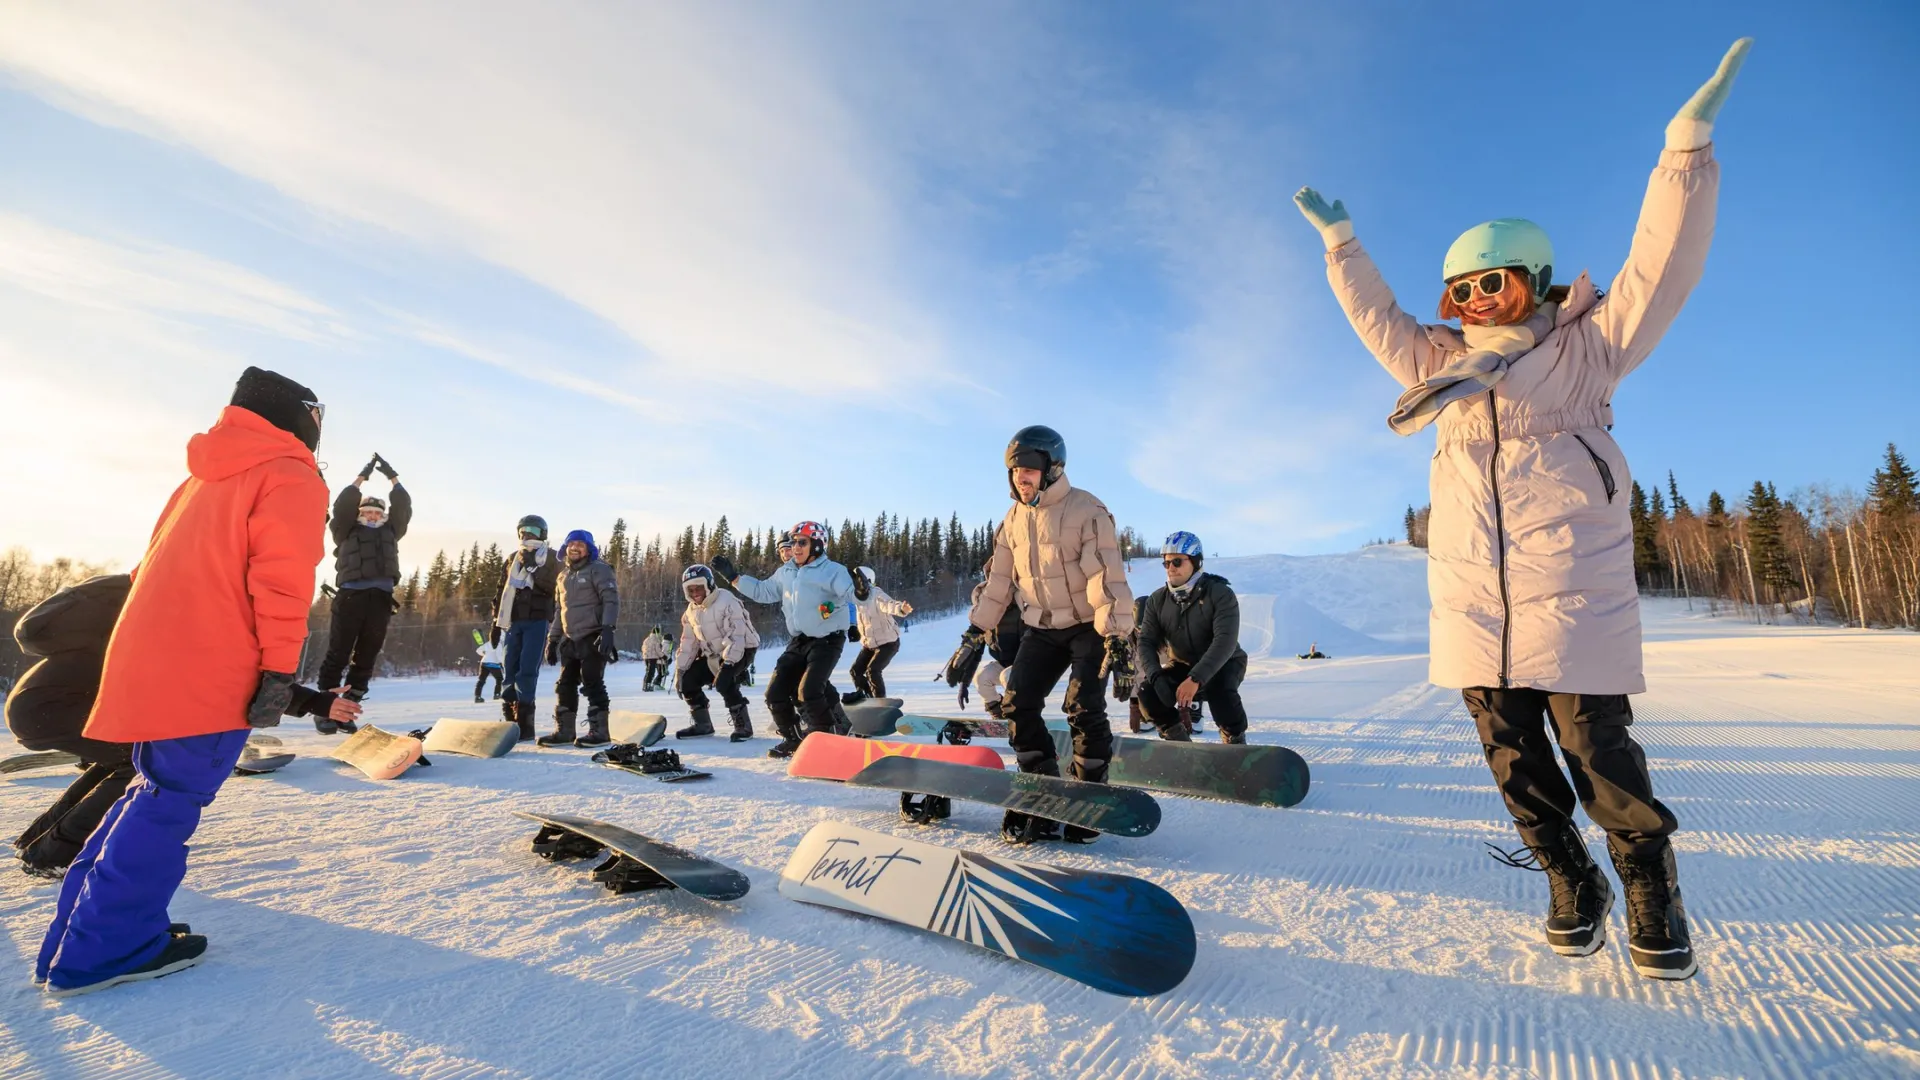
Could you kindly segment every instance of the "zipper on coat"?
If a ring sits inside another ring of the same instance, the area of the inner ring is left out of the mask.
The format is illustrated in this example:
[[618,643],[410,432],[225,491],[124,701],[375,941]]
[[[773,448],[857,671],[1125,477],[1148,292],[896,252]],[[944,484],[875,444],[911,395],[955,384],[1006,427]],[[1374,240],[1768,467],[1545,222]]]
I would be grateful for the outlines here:
[[1585,449],[1601,479],[1607,502],[1611,503],[1618,491],[1610,467],[1585,439],[1575,432],[1569,432]]
[[1489,477],[1492,494],[1498,559],[1498,577],[1502,609],[1501,654],[1498,682],[1501,689],[1508,688],[1509,682],[1511,643],[1511,607],[1508,574],[1508,566],[1502,504],[1499,491],[1499,467],[1500,439],[1496,395],[1490,387],[1488,396],[1494,446],[1489,468]]

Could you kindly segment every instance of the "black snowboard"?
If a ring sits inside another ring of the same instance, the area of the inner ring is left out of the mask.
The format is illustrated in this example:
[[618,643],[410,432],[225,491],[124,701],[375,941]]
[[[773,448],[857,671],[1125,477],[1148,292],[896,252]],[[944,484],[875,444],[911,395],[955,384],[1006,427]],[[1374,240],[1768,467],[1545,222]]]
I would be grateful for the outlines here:
[[259,775],[277,771],[293,761],[297,755],[290,753],[267,755],[258,754],[250,746],[235,765],[234,775]]
[[669,783],[710,778],[714,775],[709,772],[683,767],[677,752],[672,750],[642,750],[632,744],[619,744],[615,747],[597,752],[590,759],[595,763]]
[[64,751],[43,751],[12,756],[0,761],[0,774],[10,774],[46,768],[77,764],[81,761],[80,756]]
[[[1311,785],[1308,764],[1294,750],[1271,744],[1247,744],[1235,745],[1114,737],[1108,780],[1112,784],[1261,806],[1291,807],[1304,799]],[[1056,732],[1056,749],[1063,761],[1071,756],[1071,734]]]
[[534,842],[536,852],[551,859],[595,856],[604,848],[615,853],[594,870],[594,878],[617,893],[654,888],[680,888],[709,901],[732,901],[745,896],[751,887],[747,878],[736,870],[684,850],[601,821],[564,814],[537,814],[514,810],[515,815],[543,825]]
[[1152,833],[1161,820],[1161,810],[1152,797],[1143,791],[1053,777],[895,755],[879,758],[847,781],[854,786],[877,787],[987,803],[1039,817],[1116,835],[1136,837]]

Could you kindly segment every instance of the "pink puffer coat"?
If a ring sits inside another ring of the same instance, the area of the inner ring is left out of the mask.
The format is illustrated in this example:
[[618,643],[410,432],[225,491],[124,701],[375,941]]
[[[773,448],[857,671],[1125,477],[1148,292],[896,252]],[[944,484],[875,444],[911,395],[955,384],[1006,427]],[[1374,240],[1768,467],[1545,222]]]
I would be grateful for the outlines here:
[[[1437,447],[1432,460],[1429,568],[1432,683],[1447,687],[1525,687],[1568,693],[1621,694],[1645,691],[1628,505],[1632,475],[1611,434],[1611,398],[1620,381],[1650,354],[1701,277],[1714,228],[1719,173],[1710,147],[1664,153],[1652,174],[1627,262],[1603,297],[1583,272],[1555,313],[1552,329],[1489,391],[1449,404],[1439,413]],[[1468,351],[1460,329],[1423,325],[1401,310],[1359,242],[1350,241],[1327,254],[1329,281],[1353,327],[1378,360],[1404,387],[1418,384]]]

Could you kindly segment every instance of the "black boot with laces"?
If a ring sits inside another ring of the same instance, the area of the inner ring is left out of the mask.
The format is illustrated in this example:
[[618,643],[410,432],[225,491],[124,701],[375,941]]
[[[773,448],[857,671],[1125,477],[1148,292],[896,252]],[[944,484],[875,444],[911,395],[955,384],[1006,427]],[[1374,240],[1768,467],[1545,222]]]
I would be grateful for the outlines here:
[[1541,834],[1538,843],[1528,845],[1529,856],[1516,857],[1514,853],[1497,851],[1496,860],[1513,867],[1546,873],[1550,888],[1550,906],[1545,925],[1546,940],[1556,953],[1567,956],[1586,956],[1604,946],[1606,922],[1613,901],[1610,884],[1594,860],[1578,830],[1570,821],[1558,829]]
[[1636,970],[1644,977],[1667,980],[1685,980],[1697,971],[1671,844],[1662,840],[1656,853],[1623,854],[1610,840],[1609,853],[1622,882],[1628,913],[1630,958]]

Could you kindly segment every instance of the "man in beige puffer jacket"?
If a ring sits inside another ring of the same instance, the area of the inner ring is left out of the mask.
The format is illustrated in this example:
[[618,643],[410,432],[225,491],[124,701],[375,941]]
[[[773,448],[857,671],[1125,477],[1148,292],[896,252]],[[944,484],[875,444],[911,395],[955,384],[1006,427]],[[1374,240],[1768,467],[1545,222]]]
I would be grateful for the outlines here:
[[[1025,627],[1008,678],[1003,714],[1011,721],[1010,741],[1023,772],[1059,776],[1056,752],[1041,713],[1061,675],[1071,671],[1066,709],[1074,740],[1073,778],[1104,784],[1112,751],[1112,732],[1106,715],[1105,688],[1109,669],[1128,670],[1133,604],[1112,515],[1096,496],[1072,487],[1064,477],[1065,443],[1052,429],[1036,425],[1018,431],[1005,452],[1009,486],[1014,502],[997,532],[984,586],[972,607],[962,649],[972,649],[973,663],[1010,604],[1019,603]],[[1002,833],[1016,844],[1061,837],[1057,823],[1009,810]],[[1064,839],[1089,843],[1096,833],[1068,825]]]
[[[1326,241],[1329,281],[1352,325],[1377,360],[1406,388],[1388,424],[1402,435],[1436,424],[1429,559],[1432,682],[1462,690],[1495,778],[1535,868],[1546,871],[1553,891],[1545,938],[1561,955],[1586,955],[1601,947],[1613,894],[1571,819],[1577,799],[1608,833],[1608,849],[1627,895],[1632,963],[1646,977],[1684,980],[1695,970],[1670,838],[1676,819],[1654,796],[1644,753],[1628,732],[1633,714],[1626,695],[1645,691],[1625,459],[1611,435],[1611,400],[1620,381],[1648,357],[1701,277],[1714,228],[1719,172],[1709,135],[1751,41],[1743,38],[1668,126],[1666,146],[1650,181],[1627,261],[1604,296],[1583,272],[1566,290],[1551,289],[1553,254],[1542,229],[1518,218],[1487,222],[1458,239],[1444,262],[1442,317],[1460,316],[1464,327],[1423,326],[1401,309],[1357,240],[1345,208],[1305,188],[1294,199]],[[1560,773],[1547,732],[1549,721],[1572,776]]]

